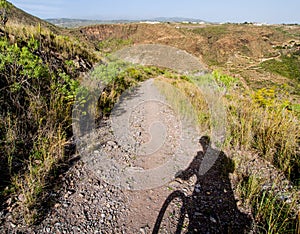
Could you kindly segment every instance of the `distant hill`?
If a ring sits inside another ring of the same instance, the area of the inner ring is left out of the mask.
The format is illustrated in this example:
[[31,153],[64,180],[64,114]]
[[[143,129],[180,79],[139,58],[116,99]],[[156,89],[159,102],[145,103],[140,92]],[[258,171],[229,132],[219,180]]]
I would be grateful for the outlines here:
[[96,20],[78,19],[60,18],[56,19],[56,18],[52,19],[45,19],[45,21],[46,21],[57,26],[71,28],[85,26],[93,25],[98,24],[107,24],[124,23],[128,23],[133,22],[135,21],[123,20],[111,20],[113,21],[105,20]]
[[77,19],[62,18],[44,19],[48,22],[57,26],[70,28],[77,27],[93,25],[98,24],[109,24],[126,23],[147,22],[163,22],[161,23],[170,22],[194,22],[199,23],[203,22],[207,23],[205,21],[198,19],[176,17],[174,17],[168,18],[170,17],[157,17],[159,18],[147,19],[129,20],[125,20],[119,19],[121,20],[97,20]]
[[191,18],[175,17],[157,17],[159,18],[155,18],[151,20],[162,22],[195,22],[200,23],[202,22],[207,23],[209,22],[199,19]]

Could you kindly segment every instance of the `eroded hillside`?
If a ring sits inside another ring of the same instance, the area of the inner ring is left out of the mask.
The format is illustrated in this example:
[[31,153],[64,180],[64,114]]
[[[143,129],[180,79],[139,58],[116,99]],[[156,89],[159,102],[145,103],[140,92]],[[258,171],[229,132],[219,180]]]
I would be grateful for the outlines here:
[[[129,41],[133,44],[161,44],[173,46],[184,50],[196,56],[211,69],[219,69],[233,76],[237,76],[241,79],[245,80],[247,84],[256,87],[262,87],[266,85],[270,85],[287,83],[299,91],[295,84],[299,78],[299,71],[295,71],[295,74],[291,77],[283,73],[267,70],[263,64],[267,61],[281,61],[282,56],[290,56],[295,58],[295,63],[299,65],[300,37],[300,26],[285,26],[281,25],[267,26],[258,26],[250,24],[236,25],[231,24],[219,25],[203,25],[199,26],[179,24],[119,24],[117,25],[99,25],[80,28],[80,32],[93,42],[97,46],[101,43],[114,39],[125,40]],[[112,48],[108,49],[110,44],[106,43],[105,51],[113,51],[116,47],[116,43],[111,44]],[[286,70],[290,70],[292,65],[288,63]]]

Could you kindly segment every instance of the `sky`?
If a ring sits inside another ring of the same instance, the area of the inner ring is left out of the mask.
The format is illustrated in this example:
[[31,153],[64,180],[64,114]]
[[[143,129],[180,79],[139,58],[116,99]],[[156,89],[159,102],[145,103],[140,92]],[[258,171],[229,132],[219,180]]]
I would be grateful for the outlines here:
[[275,24],[280,23],[300,23],[300,0],[8,0],[19,8],[42,19],[51,18],[65,18],[88,19],[102,19],[106,20],[111,19],[149,19],[157,17],[182,17],[199,19],[211,22],[255,22]]

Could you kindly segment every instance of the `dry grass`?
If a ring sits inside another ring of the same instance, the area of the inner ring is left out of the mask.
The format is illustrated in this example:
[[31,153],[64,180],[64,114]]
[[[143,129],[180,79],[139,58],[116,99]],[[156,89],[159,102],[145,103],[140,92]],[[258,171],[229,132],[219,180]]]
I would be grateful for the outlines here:
[[172,106],[179,114],[186,116],[190,119],[195,121],[195,123],[200,127],[202,132],[208,132],[210,128],[210,118],[208,110],[208,106],[203,95],[200,90],[185,77],[183,76],[178,76],[174,78],[169,78],[164,76],[157,79],[156,85]]
[[296,178],[299,174],[299,136],[300,138],[299,118],[296,117],[294,112],[285,108],[279,103],[275,103],[273,107],[264,107],[259,104],[249,96],[244,97],[240,95],[235,94],[229,97],[228,126],[228,141],[233,148],[245,150],[254,150],[262,157],[268,160],[284,172],[290,178]]
[[[252,154],[257,154],[264,159],[272,163],[278,170],[279,175],[283,172],[290,181],[297,185],[299,176],[299,149],[300,129],[299,119],[294,111],[286,107],[290,104],[287,100],[290,94],[284,93],[280,93],[280,90],[271,90],[245,91],[237,79],[215,72],[214,75],[216,80],[221,87],[221,91],[225,91],[224,101],[227,107],[227,136],[225,148],[232,152],[243,151]],[[268,181],[254,172],[248,171],[247,178],[243,177],[244,171],[237,171],[242,175],[238,181],[238,192],[242,198],[245,206],[251,208],[255,221],[255,230],[259,233],[293,233],[296,231],[297,219],[298,196],[297,186],[293,189],[287,190],[279,185],[282,183],[282,176],[272,181]],[[206,116],[205,121],[200,118],[198,124],[204,129],[208,130],[210,126],[210,118],[207,103],[198,88],[187,79],[161,77],[159,80],[166,82],[176,87],[192,105],[195,111],[198,116]],[[186,113],[187,105],[178,100],[178,93],[174,94],[167,86],[160,83],[158,86],[161,91],[180,112]],[[282,193],[289,198],[285,201],[282,197]],[[265,188],[265,184],[271,184],[272,188]],[[247,161],[239,160],[243,163],[247,163]]]
[[[268,189],[264,189],[263,185],[267,182],[254,175],[251,175],[240,182],[238,189],[243,201],[245,206],[251,207],[252,212],[255,222],[255,232],[260,233],[266,233],[270,234],[274,233],[296,233],[297,217],[297,201],[298,197],[296,191],[290,191],[288,200],[284,200],[282,195],[278,194],[278,191],[275,191],[274,188]],[[276,186],[276,179],[273,185]]]
[[[298,194],[300,161],[299,154],[300,124],[296,112],[287,107],[291,104],[286,99],[290,96],[285,91],[272,89],[264,89],[255,91],[233,90],[226,95],[228,120],[227,133],[227,146],[233,152],[248,152],[253,155],[257,154],[274,165],[279,172],[274,172],[285,175],[285,180],[290,180],[295,187],[289,190],[281,186],[283,178],[281,176],[274,180],[265,180],[270,172],[265,171],[266,175],[259,175],[251,168],[244,171],[238,171],[241,175],[238,185],[238,191],[244,202],[244,205],[251,208],[255,221],[255,228],[258,233],[295,233],[297,222],[297,211],[299,207],[297,201],[299,198]],[[244,161],[241,155],[239,157],[242,164],[249,163],[249,161]],[[289,199],[285,200],[281,198],[283,192]],[[271,188],[266,188],[266,184],[272,184]],[[264,171],[259,172],[264,174]]]

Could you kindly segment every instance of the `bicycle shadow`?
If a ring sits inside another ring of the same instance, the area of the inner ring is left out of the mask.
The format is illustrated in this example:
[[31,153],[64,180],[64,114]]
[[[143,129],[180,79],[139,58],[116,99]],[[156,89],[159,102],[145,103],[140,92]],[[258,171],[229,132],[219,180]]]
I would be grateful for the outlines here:
[[[251,229],[252,221],[251,217],[239,211],[236,204],[229,177],[229,173],[234,172],[234,162],[224,154],[226,153],[211,148],[209,137],[205,136],[200,139],[200,143],[203,147],[203,151],[198,152],[193,160],[185,171],[181,171],[177,173],[176,177],[186,181],[191,177],[195,175],[198,177],[191,196],[187,196],[182,192],[178,190],[170,194],[164,203],[157,218],[152,234],[158,233],[165,213],[168,207],[173,200],[177,198],[180,198],[183,204],[181,208],[180,217],[178,221],[175,233],[181,233],[186,215],[188,219],[187,233],[248,233]],[[209,147],[213,153],[219,154],[218,158],[212,167],[211,167],[205,175],[199,175],[199,168],[206,152]]]

